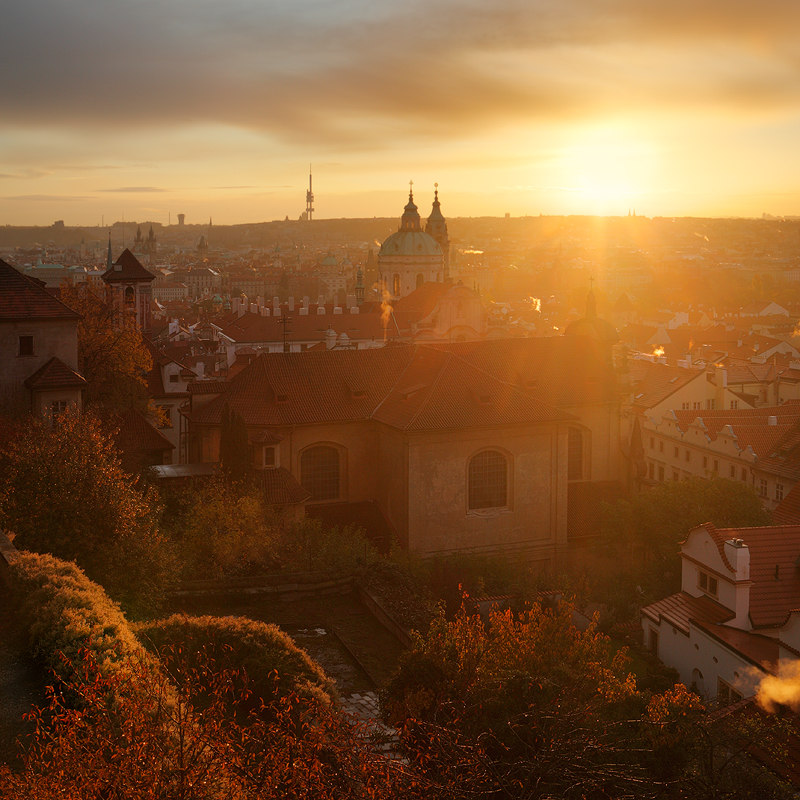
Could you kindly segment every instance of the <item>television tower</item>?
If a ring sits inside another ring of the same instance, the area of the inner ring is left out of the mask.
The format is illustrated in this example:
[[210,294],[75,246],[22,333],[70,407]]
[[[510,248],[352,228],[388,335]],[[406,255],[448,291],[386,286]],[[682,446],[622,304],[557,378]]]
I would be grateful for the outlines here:
[[306,195],[306,216],[308,221],[312,221],[312,215],[314,211],[313,205],[314,199],[312,188],[312,183],[311,164],[309,167],[309,188]]

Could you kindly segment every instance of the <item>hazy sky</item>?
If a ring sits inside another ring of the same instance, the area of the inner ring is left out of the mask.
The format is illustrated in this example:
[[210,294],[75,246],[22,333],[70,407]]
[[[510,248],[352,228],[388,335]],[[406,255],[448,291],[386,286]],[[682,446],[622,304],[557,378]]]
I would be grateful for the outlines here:
[[445,216],[584,213],[666,215],[721,215],[800,214],[800,2],[796,0],[493,0],[212,0],[6,0],[3,4],[0,98],[0,224],[97,224],[119,219],[168,221],[185,212],[188,222],[233,223],[298,217],[304,208],[309,162],[313,165],[317,218],[400,216],[411,178],[420,210],[427,211],[437,181]]

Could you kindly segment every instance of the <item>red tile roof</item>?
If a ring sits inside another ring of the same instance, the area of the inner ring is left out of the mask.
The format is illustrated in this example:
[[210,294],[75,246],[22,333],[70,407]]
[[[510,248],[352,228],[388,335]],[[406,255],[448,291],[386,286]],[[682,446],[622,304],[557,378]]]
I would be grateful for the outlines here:
[[115,443],[120,450],[129,457],[134,455],[175,449],[174,445],[139,412],[135,409],[131,409],[118,420],[118,431],[114,436]]
[[0,321],[62,319],[78,320],[81,316],[52,295],[37,282],[19,272],[12,266],[0,259]]
[[426,346],[448,351],[482,371],[504,382],[518,386],[527,393],[555,406],[568,407],[572,404],[618,402],[618,396],[616,376],[611,368],[606,364],[604,354],[595,340],[584,336],[556,336],[554,337],[502,339],[455,343],[431,343]]
[[266,502],[271,505],[294,505],[302,503],[309,499],[311,495],[307,490],[303,488],[290,472],[282,467],[260,470],[258,477]]
[[634,395],[633,405],[641,409],[648,409],[663,401],[675,392],[695,380],[705,380],[705,371],[671,366],[644,360],[630,360],[628,363],[632,394]]
[[750,549],[750,578],[753,583],[750,589],[750,616],[753,626],[757,628],[775,627],[784,624],[790,612],[800,608],[800,576],[796,562],[800,554],[800,525],[779,525],[762,527],[717,529],[715,533],[722,541],[732,538],[741,538]]
[[775,638],[730,627],[723,624],[711,624],[702,620],[697,620],[697,625],[719,641],[738,653],[756,666],[771,674],[776,671],[779,660],[779,641]]
[[694,597],[683,591],[642,608],[642,614],[659,623],[664,621],[688,634],[690,622],[704,622],[714,624],[725,622],[734,618],[735,614],[725,607],[705,596]]
[[[289,328],[291,334],[287,336],[288,341],[306,341],[322,342],[326,341],[328,329],[334,330],[339,337],[344,332],[350,339],[383,341],[384,335],[384,327],[380,313],[364,313],[352,314],[344,308],[341,314],[328,313],[321,315],[316,314],[316,306],[311,306],[308,315],[300,315],[297,308],[293,313],[282,307],[281,313],[291,317]],[[236,342],[279,342],[283,340],[283,326],[275,315],[265,316],[248,312],[242,316],[234,319],[223,326],[220,333]]]
[[772,512],[772,521],[777,524],[786,525],[796,525],[800,524],[800,482],[797,482],[779,504]]
[[539,423],[567,420],[572,417],[540,399],[479,369],[448,350],[424,345],[395,344],[375,349],[262,354],[231,381],[225,397],[216,399],[189,416],[194,424],[221,425],[223,405],[227,404],[241,414],[249,426],[278,426],[319,422],[373,419],[403,430],[425,430],[508,424]]
[[28,389],[35,391],[82,386],[88,382],[78,373],[56,357],[52,357],[23,382]]
[[157,277],[142,266],[142,265],[129,249],[126,248],[120,255],[112,267],[103,274],[103,280],[110,283],[133,281],[152,281]]

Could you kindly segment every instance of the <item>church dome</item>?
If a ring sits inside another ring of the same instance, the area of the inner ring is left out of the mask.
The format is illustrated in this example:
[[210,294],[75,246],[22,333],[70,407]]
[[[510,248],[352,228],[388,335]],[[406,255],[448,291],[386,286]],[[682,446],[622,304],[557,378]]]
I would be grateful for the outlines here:
[[425,256],[442,255],[442,251],[440,246],[433,237],[420,230],[399,230],[385,240],[379,252],[379,256]]
[[597,316],[594,292],[590,291],[587,300],[586,317],[571,322],[564,331],[564,335],[571,336],[586,336],[602,342],[608,345],[612,345],[619,342],[619,335],[613,324]]

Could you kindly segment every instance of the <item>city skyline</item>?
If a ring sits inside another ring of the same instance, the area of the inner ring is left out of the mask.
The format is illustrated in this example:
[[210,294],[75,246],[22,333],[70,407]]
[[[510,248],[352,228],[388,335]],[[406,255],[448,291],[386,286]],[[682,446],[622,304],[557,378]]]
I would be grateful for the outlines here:
[[411,178],[419,208],[426,207],[438,182],[445,216],[569,214],[735,216],[800,215],[800,155],[794,145],[800,132],[799,7],[781,0],[760,8],[747,1],[645,4],[625,0],[505,1],[491,7],[465,0],[395,3],[348,0],[334,5],[312,0],[288,4],[233,0],[226,4],[173,0],[112,6],[93,0],[66,3],[12,1],[6,15],[8,38],[1,60],[12,79],[0,86],[0,224],[98,225],[123,218],[175,223],[179,212],[191,222],[235,223],[299,217],[304,209],[310,161],[314,172],[315,218],[399,217]]

